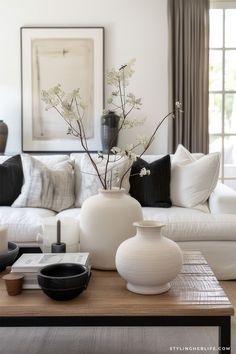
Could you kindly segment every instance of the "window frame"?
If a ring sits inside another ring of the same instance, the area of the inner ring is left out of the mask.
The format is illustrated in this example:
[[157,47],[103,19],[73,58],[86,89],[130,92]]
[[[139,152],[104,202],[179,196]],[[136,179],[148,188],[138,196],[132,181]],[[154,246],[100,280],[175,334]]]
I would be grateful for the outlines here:
[[222,98],[221,124],[221,133],[209,133],[209,137],[217,137],[221,138],[221,167],[222,165],[219,178],[223,184],[226,180],[232,181],[236,181],[236,174],[232,176],[228,177],[225,176],[225,146],[224,141],[225,143],[225,138],[230,137],[236,137],[236,133],[225,133],[225,96],[228,94],[236,94],[236,90],[225,90],[225,62],[226,52],[230,50],[236,50],[236,46],[231,48],[229,47],[225,47],[225,11],[228,9],[236,9],[236,0],[223,1],[221,0],[211,0],[210,3],[210,9],[223,9],[223,42],[222,47],[209,47],[209,51],[220,50],[222,54],[222,90],[209,90],[209,99],[211,94],[221,94]]

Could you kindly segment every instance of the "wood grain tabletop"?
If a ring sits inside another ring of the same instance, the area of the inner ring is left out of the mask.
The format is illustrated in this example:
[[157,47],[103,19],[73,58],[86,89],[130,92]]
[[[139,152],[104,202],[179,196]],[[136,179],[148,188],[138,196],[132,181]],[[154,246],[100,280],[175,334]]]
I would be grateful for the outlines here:
[[[72,300],[63,302],[58,302],[49,298],[40,290],[23,290],[22,294],[15,296],[8,296],[3,279],[0,279],[0,317],[31,316],[145,316],[230,316],[234,314],[234,309],[211,269],[202,255],[199,251],[184,251],[184,264],[181,272],[171,284],[171,288],[168,292],[158,295],[141,295],[135,294],[127,290],[125,281],[114,271],[99,271],[93,270],[91,279],[87,289],[78,297]],[[7,271],[1,273],[0,277],[4,275]]]

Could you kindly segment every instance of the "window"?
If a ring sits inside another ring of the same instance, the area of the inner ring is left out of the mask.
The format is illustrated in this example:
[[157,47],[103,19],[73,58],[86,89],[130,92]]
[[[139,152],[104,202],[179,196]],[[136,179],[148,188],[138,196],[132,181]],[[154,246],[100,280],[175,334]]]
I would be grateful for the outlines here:
[[222,182],[235,189],[236,189],[236,1],[222,2],[214,1],[210,10],[210,42],[209,65],[209,123],[210,145],[210,152],[221,151],[222,155],[220,178]]

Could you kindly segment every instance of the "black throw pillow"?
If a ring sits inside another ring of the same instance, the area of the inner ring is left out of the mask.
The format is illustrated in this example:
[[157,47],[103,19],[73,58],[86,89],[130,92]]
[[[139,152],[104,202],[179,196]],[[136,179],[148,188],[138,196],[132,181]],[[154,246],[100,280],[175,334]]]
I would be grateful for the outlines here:
[[17,155],[12,157],[7,160],[2,164],[0,164],[0,206],[10,206],[16,199],[21,192],[23,181],[23,171],[21,159],[21,155]]
[[[171,207],[172,203],[170,197],[170,188],[171,166],[170,157],[171,156],[167,155],[162,158],[151,163],[149,163],[140,158],[135,161],[132,166],[130,178],[130,195],[136,199],[142,206],[149,207],[159,207],[166,208]],[[148,170],[150,170],[150,175],[146,175],[142,177],[139,176],[140,170],[145,167]]]

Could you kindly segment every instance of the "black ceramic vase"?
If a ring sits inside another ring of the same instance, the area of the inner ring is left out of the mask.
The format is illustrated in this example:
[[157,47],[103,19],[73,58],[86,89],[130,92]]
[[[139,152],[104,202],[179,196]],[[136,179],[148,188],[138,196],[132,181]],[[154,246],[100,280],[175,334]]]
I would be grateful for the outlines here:
[[7,141],[8,133],[8,128],[6,124],[6,123],[3,122],[3,120],[0,120],[0,153],[4,153],[5,151]]
[[120,117],[113,112],[114,111],[109,111],[108,113],[102,116],[101,121],[101,137],[103,153],[108,153],[109,149],[115,146],[117,146],[118,136],[119,123]]

